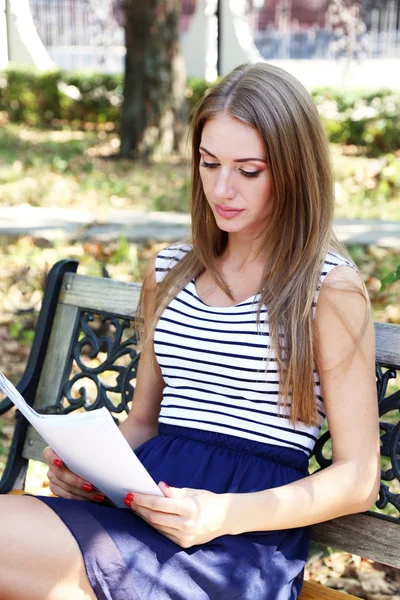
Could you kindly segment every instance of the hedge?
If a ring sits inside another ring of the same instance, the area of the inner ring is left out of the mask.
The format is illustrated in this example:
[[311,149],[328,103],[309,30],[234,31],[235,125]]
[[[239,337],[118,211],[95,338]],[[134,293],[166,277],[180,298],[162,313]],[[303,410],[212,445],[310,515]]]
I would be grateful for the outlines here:
[[[81,128],[87,123],[98,124],[112,123],[111,128],[119,128],[120,106],[122,102],[123,76],[96,73],[68,72],[57,70],[41,73],[33,70],[12,67],[0,72],[0,110],[6,113],[10,121],[38,126],[61,126],[65,125]],[[320,113],[327,134],[332,143],[351,144],[364,148],[366,153],[371,156],[395,152],[399,149],[400,129],[400,95],[390,90],[381,90],[374,92],[325,89],[314,91],[312,95]],[[185,95],[191,109],[195,105],[210,85],[201,78],[189,78]]]
[[330,90],[318,90],[313,92],[313,97],[318,109],[327,134],[331,142],[364,147],[368,156],[378,156],[382,154],[396,152],[400,146],[400,95],[392,90],[364,91]]
[[15,122],[41,126],[55,125],[58,121],[63,121],[72,126],[82,127],[84,123],[102,123],[111,122],[118,126],[119,120],[120,107],[122,100],[123,79],[122,75],[75,73],[68,73],[58,70],[43,72],[37,72],[33,70],[16,68],[10,68],[0,73],[0,110],[6,112],[10,121]]

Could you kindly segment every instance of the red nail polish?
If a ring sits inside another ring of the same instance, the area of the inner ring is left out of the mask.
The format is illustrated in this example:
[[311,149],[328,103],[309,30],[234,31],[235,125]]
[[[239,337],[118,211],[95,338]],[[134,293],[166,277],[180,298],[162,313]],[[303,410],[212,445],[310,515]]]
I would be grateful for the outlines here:
[[131,508],[131,501],[127,498],[124,499],[124,504],[130,508]]
[[90,492],[94,489],[93,488],[92,484],[88,483],[85,483],[82,485],[82,489],[85,491]]
[[132,501],[134,498],[134,494],[132,493],[127,493],[125,499],[130,500],[128,501]]
[[62,461],[60,459],[56,458],[57,459],[54,459],[53,463],[55,466],[60,468],[62,465]]
[[103,502],[105,499],[104,495],[100,494],[97,494],[93,496],[93,499],[98,502]]

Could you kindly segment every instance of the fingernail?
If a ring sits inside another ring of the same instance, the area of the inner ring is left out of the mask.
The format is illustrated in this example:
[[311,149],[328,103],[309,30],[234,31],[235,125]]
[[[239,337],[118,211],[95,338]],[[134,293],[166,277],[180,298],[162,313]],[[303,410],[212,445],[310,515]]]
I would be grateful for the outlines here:
[[166,488],[170,488],[170,487],[166,482],[162,481],[161,482]]
[[131,500],[128,500],[130,499],[126,497],[124,500],[124,504],[130,508],[131,508]]
[[132,493],[127,493],[125,499],[131,501],[129,502],[133,501],[134,497],[134,494]]
[[56,458],[57,459],[54,459],[53,463],[55,466],[60,468],[62,465],[62,461],[60,459]]
[[93,488],[92,484],[88,483],[84,483],[82,486],[82,489],[87,492],[91,492],[93,489]]
[[101,494],[97,494],[93,496],[93,499],[98,502],[103,502],[105,500],[105,496]]

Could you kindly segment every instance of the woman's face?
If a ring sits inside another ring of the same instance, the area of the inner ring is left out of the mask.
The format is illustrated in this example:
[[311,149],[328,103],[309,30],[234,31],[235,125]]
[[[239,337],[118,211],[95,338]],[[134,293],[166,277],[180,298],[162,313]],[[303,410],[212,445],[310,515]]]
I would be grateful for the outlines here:
[[267,163],[264,143],[258,131],[225,113],[221,114],[206,122],[202,132],[200,147],[200,174],[205,195],[220,229],[229,233],[242,233],[255,238],[264,228],[272,209],[271,186],[271,178]]

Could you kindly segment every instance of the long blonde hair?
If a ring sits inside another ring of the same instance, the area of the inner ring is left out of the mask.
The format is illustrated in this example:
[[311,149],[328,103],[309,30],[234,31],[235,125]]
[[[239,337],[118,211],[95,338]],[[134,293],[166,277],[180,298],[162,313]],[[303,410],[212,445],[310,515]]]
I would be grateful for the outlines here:
[[[315,340],[312,309],[326,251],[333,249],[348,258],[347,252],[332,232],[334,205],[334,180],[328,144],[317,110],[309,93],[294,77],[280,68],[264,63],[241,65],[224,78],[201,99],[194,111],[191,124],[192,164],[191,214],[192,220],[192,250],[169,271],[158,287],[155,316],[148,332],[152,339],[158,319],[169,303],[187,284],[207,269],[221,288],[232,297],[229,289],[218,267],[218,260],[227,245],[227,233],[219,229],[204,194],[199,172],[200,156],[199,149],[202,131],[206,121],[223,112],[255,128],[260,134],[265,144],[272,183],[273,208],[264,235],[264,245],[268,244],[269,254],[260,285],[259,312],[263,304],[267,307],[271,344],[276,355],[280,384],[280,402],[286,405],[291,394],[290,420],[310,425],[319,422],[314,390]],[[281,331],[284,331],[284,350],[282,343]]]

